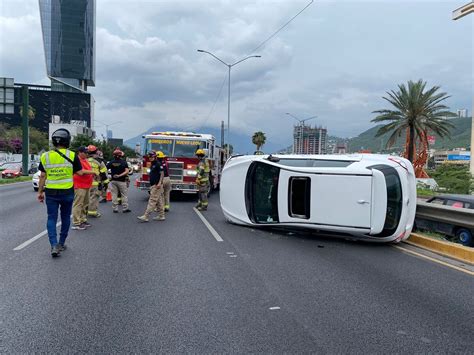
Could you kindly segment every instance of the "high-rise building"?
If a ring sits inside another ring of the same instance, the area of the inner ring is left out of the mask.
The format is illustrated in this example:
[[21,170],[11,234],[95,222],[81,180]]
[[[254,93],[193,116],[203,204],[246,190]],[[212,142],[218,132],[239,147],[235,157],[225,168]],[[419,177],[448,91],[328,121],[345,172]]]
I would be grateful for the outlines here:
[[[8,86],[2,91],[0,87],[0,123],[5,123],[11,126],[17,126],[21,125],[22,119],[20,113],[20,105],[12,105],[22,101],[22,86],[26,85],[29,89],[29,104],[35,116],[29,120],[29,126],[34,127],[43,132],[47,133],[51,122],[58,121],[64,123],[71,123],[72,121],[83,122],[85,126],[90,128],[93,120],[94,99],[90,93],[81,90],[71,91],[55,91],[51,86],[20,83],[15,83],[13,78],[0,79],[0,85],[2,81],[8,82]],[[7,104],[2,106],[2,92],[5,97]],[[6,109],[2,109],[5,105]]]
[[458,109],[457,112],[458,117],[463,118],[468,117],[468,110],[466,109]]
[[113,138],[113,134],[112,130],[106,130],[106,138],[109,139]]
[[312,127],[301,124],[295,126],[293,136],[294,136],[293,153],[298,154],[327,154],[327,129],[320,127]]
[[95,86],[95,0],[39,0],[39,4],[47,73],[51,80],[51,86],[54,91],[75,91],[74,89],[86,91],[88,86]]

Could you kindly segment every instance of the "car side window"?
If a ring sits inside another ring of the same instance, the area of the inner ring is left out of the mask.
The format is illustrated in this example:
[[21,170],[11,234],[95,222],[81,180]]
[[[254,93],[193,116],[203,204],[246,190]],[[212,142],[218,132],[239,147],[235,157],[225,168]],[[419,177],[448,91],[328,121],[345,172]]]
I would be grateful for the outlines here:
[[459,201],[449,200],[447,200],[446,204],[447,206],[451,206],[457,208],[463,208],[464,206],[463,202]]

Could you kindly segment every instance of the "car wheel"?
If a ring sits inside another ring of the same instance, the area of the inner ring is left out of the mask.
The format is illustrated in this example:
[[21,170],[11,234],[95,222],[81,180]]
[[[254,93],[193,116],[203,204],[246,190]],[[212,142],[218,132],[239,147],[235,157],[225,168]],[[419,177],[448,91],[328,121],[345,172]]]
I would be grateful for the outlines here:
[[38,191],[40,189],[38,187],[34,187],[34,191]]
[[463,228],[456,230],[456,238],[461,244],[465,246],[469,246],[473,245],[473,239],[471,231],[467,229]]

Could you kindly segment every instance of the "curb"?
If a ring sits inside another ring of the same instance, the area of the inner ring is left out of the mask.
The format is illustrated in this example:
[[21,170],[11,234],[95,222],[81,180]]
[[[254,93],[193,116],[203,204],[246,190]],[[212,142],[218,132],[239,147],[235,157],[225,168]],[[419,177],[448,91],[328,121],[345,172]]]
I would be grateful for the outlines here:
[[469,264],[474,265],[474,248],[469,247],[458,244],[436,239],[430,238],[416,233],[412,233],[408,239],[404,242],[412,245],[423,248],[441,255],[456,259]]

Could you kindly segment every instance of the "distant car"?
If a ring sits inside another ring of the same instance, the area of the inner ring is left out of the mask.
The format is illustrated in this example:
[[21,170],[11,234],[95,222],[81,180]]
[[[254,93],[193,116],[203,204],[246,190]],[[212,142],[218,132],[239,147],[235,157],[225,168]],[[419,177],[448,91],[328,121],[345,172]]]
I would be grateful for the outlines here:
[[19,166],[9,166],[4,170],[2,172],[2,178],[6,179],[7,178],[13,178],[20,177],[22,174],[22,170],[21,166],[17,165]]
[[[462,226],[458,226],[455,222],[449,223],[434,221],[421,218],[416,218],[415,225],[417,229],[426,230],[444,234],[448,240],[458,242],[466,246],[474,246],[474,230]],[[443,195],[435,196],[427,200],[426,202],[439,205],[450,206],[456,208],[462,208],[474,210],[474,195],[447,194]]]
[[42,171],[37,171],[33,176],[32,178],[32,182],[34,191],[38,191],[39,187],[39,179],[41,172]]
[[397,242],[407,239],[411,232],[416,212],[416,182],[413,168],[410,162],[404,158],[381,155],[360,154],[356,155],[262,155],[237,156],[230,158],[223,169],[220,190],[220,201],[223,212],[227,220],[233,223],[247,226],[266,227],[305,228],[317,230],[323,233],[349,238],[382,242]]

